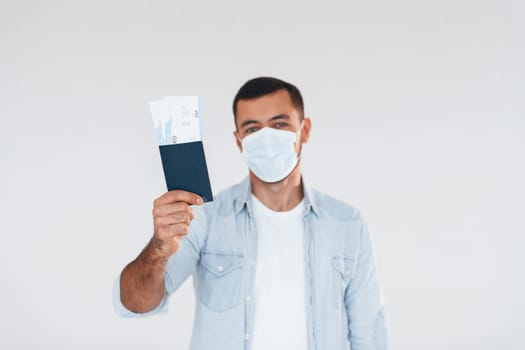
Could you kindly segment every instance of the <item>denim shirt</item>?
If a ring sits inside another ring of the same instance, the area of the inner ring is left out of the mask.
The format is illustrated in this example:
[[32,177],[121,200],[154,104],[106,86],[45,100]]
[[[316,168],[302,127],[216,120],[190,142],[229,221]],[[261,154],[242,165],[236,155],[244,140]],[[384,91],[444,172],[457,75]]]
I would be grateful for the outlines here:
[[[246,180],[219,193],[214,201],[193,208],[195,215],[188,233],[180,242],[179,249],[170,257],[165,274],[166,295],[157,308],[145,313],[133,313],[121,304],[118,278],[113,289],[113,300],[116,311],[122,316],[141,317],[166,311],[169,297],[192,273],[196,297],[196,310],[190,350],[250,350],[254,317],[253,292],[256,267],[257,233],[250,197],[251,191],[250,179]],[[304,215],[305,287],[308,345],[308,350],[340,350],[344,349],[361,350],[388,350],[388,338],[384,307],[374,260],[373,246],[367,225],[356,209],[327,195],[308,187],[303,178],[305,209]]]

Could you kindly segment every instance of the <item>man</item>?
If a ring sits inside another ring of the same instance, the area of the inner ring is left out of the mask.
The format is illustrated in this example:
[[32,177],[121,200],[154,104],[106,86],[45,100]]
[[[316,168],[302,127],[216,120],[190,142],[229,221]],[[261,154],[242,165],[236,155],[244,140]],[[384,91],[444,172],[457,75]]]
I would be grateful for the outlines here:
[[308,187],[301,173],[301,146],[308,141],[312,126],[310,118],[305,118],[301,94],[295,86],[274,78],[263,77],[250,80],[241,87],[233,103],[236,130],[234,136],[238,147],[249,168],[249,177],[242,182],[220,193],[213,202],[204,204],[198,195],[182,191],[170,191],[156,199],[153,206],[154,234],[148,244],[137,258],[125,267],[115,288],[114,305],[125,316],[143,316],[165,310],[168,297],[193,273],[196,295],[196,312],[191,345],[192,350],[225,349],[231,350],[308,349],[331,350],[344,349],[367,350],[388,349],[387,330],[370,235],[366,224],[356,209]]

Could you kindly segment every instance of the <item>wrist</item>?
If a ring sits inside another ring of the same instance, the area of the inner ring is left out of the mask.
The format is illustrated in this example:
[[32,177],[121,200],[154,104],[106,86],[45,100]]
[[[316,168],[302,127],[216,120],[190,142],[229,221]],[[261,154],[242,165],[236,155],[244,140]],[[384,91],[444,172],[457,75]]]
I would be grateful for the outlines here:
[[146,247],[143,256],[145,263],[151,266],[160,268],[164,268],[167,263],[169,256],[166,252],[165,243],[154,235],[150,240],[150,241]]

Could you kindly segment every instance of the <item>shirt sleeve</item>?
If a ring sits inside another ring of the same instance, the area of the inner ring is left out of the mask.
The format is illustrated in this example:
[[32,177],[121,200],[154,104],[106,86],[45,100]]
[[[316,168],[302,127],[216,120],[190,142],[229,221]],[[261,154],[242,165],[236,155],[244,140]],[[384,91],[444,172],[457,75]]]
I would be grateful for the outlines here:
[[360,245],[355,275],[348,287],[345,293],[345,305],[348,315],[348,337],[352,350],[386,350],[389,348],[388,331],[382,294],[380,288],[378,275],[376,269],[373,246],[369,229],[367,223],[361,218]]

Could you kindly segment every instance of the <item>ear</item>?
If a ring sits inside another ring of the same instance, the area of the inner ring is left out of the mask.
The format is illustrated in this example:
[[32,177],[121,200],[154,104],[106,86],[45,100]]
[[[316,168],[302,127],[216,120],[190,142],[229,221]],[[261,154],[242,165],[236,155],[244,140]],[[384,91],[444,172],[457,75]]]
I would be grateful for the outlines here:
[[236,144],[240,152],[242,152],[242,144],[240,140],[240,135],[239,137],[238,131],[234,131],[233,133],[234,139],[235,137]]
[[301,143],[305,144],[306,143],[307,143],[310,136],[311,128],[311,120],[309,117],[305,117],[305,118],[303,121],[303,130],[301,134]]

